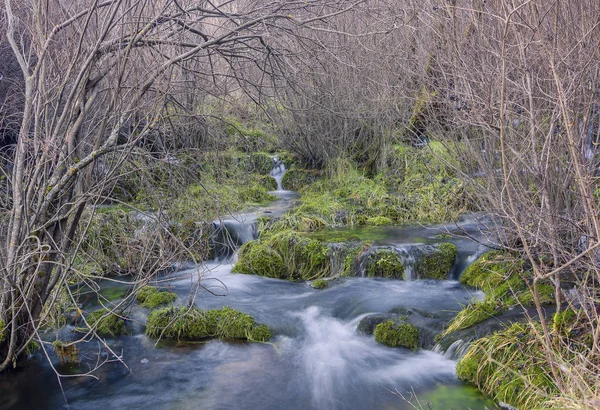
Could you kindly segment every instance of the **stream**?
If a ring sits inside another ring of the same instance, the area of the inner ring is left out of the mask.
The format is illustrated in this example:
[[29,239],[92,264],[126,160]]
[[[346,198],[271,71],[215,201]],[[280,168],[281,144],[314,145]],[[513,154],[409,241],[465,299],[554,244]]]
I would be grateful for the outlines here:
[[[468,239],[451,239],[460,251],[448,281],[420,280],[409,281],[356,277],[338,278],[323,290],[313,289],[310,284],[231,273],[232,266],[228,251],[221,253],[221,258],[200,267],[191,266],[160,277],[158,286],[170,289],[178,295],[175,305],[184,305],[201,268],[203,288],[195,300],[198,307],[212,309],[228,306],[249,314],[272,329],[274,336],[267,344],[213,340],[195,343],[155,342],[144,335],[144,325],[149,311],[134,303],[130,317],[134,323],[129,335],[109,339],[110,347],[119,354],[128,368],[113,358],[93,373],[98,379],[87,377],[61,378],[62,388],[43,351],[36,352],[30,359],[13,371],[0,375],[0,408],[7,409],[245,409],[473,409],[497,408],[475,389],[460,382],[455,375],[456,360],[451,354],[421,349],[414,351],[381,345],[371,336],[357,332],[357,325],[366,315],[401,309],[412,309],[436,318],[441,329],[469,299],[483,297],[482,293],[462,286],[456,279],[464,267],[484,251],[485,247]],[[456,228],[451,226],[413,227],[387,227],[331,231],[326,234],[367,238],[380,245],[399,246],[414,243],[439,243],[438,234]],[[247,227],[260,215],[277,215],[292,207],[294,192],[276,192],[282,198],[269,207],[251,213],[238,215],[224,222],[234,240],[231,249],[252,238],[253,231]],[[110,356],[97,340],[79,344],[81,361],[80,365],[61,365],[53,351],[47,347],[51,361],[62,374],[72,374],[87,371]],[[104,280],[101,284],[102,293],[118,301],[128,289],[127,285]],[[85,310],[93,310],[98,304],[96,297],[90,297],[84,304]],[[475,223],[463,221],[461,229],[477,231]],[[69,337],[74,327],[68,326],[59,332],[62,338]]]

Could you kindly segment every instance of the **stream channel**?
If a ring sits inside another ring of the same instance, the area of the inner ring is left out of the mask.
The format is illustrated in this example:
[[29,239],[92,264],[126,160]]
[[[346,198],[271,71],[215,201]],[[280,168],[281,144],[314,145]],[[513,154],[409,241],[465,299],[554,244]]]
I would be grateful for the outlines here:
[[[144,325],[149,311],[134,303],[130,317],[134,325],[128,335],[108,339],[110,347],[120,355],[129,368],[114,359],[93,372],[98,380],[87,377],[61,378],[62,391],[55,373],[41,350],[18,368],[0,376],[0,409],[283,409],[492,409],[496,406],[475,389],[460,382],[455,375],[456,358],[452,351],[392,348],[377,343],[372,336],[357,332],[357,325],[366,315],[401,309],[410,309],[435,318],[440,330],[471,298],[481,298],[484,294],[463,286],[456,280],[466,265],[485,251],[485,247],[466,238],[438,239],[441,232],[465,229],[476,235],[479,230],[475,222],[463,221],[460,225],[436,226],[383,227],[336,231],[341,236],[354,235],[381,245],[400,247],[410,244],[431,244],[450,240],[458,246],[458,256],[448,280],[404,280],[355,277],[338,278],[323,290],[313,289],[310,284],[232,273],[232,258],[225,257],[198,267],[185,266],[160,278],[160,285],[178,294],[176,305],[184,305],[201,268],[203,288],[195,302],[198,307],[212,309],[228,306],[249,314],[272,329],[274,336],[267,344],[213,340],[198,343],[156,342],[144,335]],[[234,247],[256,235],[254,222],[259,215],[279,215],[293,206],[296,195],[289,191],[275,191],[280,198],[269,207],[218,222],[232,233]],[[81,365],[60,365],[51,347],[47,344],[48,356],[62,374],[84,373],[109,356],[97,340],[79,344]],[[117,299],[127,291],[127,285],[106,281],[101,284],[101,293]],[[97,297],[82,300],[84,310],[91,311],[99,306]],[[68,326],[60,332],[61,339],[72,337],[73,327]]]

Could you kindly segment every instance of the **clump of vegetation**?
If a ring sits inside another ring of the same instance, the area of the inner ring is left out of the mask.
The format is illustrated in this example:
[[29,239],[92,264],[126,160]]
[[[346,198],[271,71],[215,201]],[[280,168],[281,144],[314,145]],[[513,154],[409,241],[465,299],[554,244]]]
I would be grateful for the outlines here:
[[331,264],[329,258],[329,249],[327,245],[319,241],[292,231],[284,231],[259,240],[246,243],[240,250],[238,257],[238,261],[234,267],[232,272],[258,275],[291,280],[312,280],[329,276],[331,272]]
[[327,280],[321,279],[317,279],[311,283],[311,286],[315,289],[321,289],[325,288],[329,286],[329,281]]
[[489,395],[497,402],[504,402],[519,408],[550,408],[543,404],[550,397],[558,393],[557,388],[552,379],[550,366],[543,352],[543,346],[538,337],[541,333],[541,325],[533,323],[524,324],[516,323],[505,330],[475,341],[457,365],[457,375],[461,380],[474,384],[485,393]]
[[457,254],[457,247],[452,243],[442,243],[435,252],[428,253],[424,255],[416,266],[416,269],[418,277],[424,279],[435,279],[442,280],[447,279],[452,268]]
[[178,297],[175,293],[167,291],[160,291],[155,287],[149,286],[145,286],[139,290],[136,298],[141,304],[144,307],[152,309],[158,306],[165,304],[171,303]]
[[389,225],[393,224],[393,222],[390,218],[382,216],[374,216],[376,217],[371,217],[366,220],[365,223],[366,225],[375,226],[380,226]]
[[266,341],[272,336],[268,326],[256,324],[253,317],[228,307],[218,310],[203,311],[195,307],[191,308],[183,307],[179,308],[171,307],[154,310],[150,313],[146,328],[146,334],[152,338],[163,338],[181,340],[201,340],[207,338],[239,339],[262,342]]
[[124,319],[118,315],[105,309],[99,309],[89,314],[87,318],[88,324],[93,328],[95,328],[96,333],[101,336],[115,336],[123,334],[126,331]]
[[366,254],[367,259],[365,267],[366,277],[380,277],[405,279],[404,268],[402,260],[396,251],[392,249],[382,248]]
[[420,333],[417,327],[407,321],[406,318],[401,317],[395,320],[388,320],[376,326],[374,332],[375,340],[380,343],[393,347],[403,347],[414,350],[418,348],[420,337]]
[[55,340],[52,344],[56,353],[59,358],[61,364],[75,364],[79,363],[79,351],[75,343],[66,343],[60,340]]
[[573,330],[577,323],[577,314],[574,309],[569,308],[562,311],[555,313],[553,317],[553,331],[557,334],[567,337],[571,336]]
[[316,181],[320,177],[321,173],[317,171],[293,168],[288,170],[284,175],[282,181],[282,185],[284,189],[288,190],[299,191],[303,188],[308,186]]
[[[534,301],[530,283],[531,273],[525,270],[523,261],[515,259],[508,254],[496,251],[485,254],[467,268],[461,277],[460,282],[477,288],[487,293],[484,300],[471,303],[458,313],[443,334],[444,336],[454,331],[466,328],[503,313],[510,308],[517,305],[532,306]],[[553,293],[554,289],[550,284],[538,283],[538,293],[541,304],[550,304],[554,302]]]

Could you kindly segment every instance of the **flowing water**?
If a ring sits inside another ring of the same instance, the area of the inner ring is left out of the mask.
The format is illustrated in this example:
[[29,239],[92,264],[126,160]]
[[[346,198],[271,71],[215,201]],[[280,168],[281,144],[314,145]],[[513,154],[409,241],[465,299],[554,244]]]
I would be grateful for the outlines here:
[[[112,358],[97,340],[79,344],[81,365],[60,365],[50,346],[48,355],[59,371],[65,374],[84,373],[103,360],[109,361],[93,373],[98,379],[82,377],[61,379],[62,389],[43,352],[39,351],[26,363],[8,374],[0,374],[0,409],[201,409],[410,409],[418,408],[433,409],[473,409],[496,408],[474,389],[459,382],[455,374],[456,361],[450,355],[428,350],[413,351],[401,348],[390,348],[377,343],[371,336],[357,332],[358,321],[370,314],[409,308],[433,319],[441,329],[468,300],[482,297],[481,293],[465,288],[456,281],[374,279],[357,277],[335,279],[327,289],[315,290],[309,284],[231,273],[231,260],[225,257],[218,261],[168,274],[160,278],[159,286],[167,287],[179,295],[176,304],[185,304],[198,275],[202,275],[202,287],[194,302],[201,308],[212,309],[228,306],[250,314],[259,322],[269,325],[275,335],[268,344],[210,340],[199,343],[154,342],[143,334],[143,325],[149,312],[136,304],[132,305],[130,334],[110,339],[109,344],[127,366]],[[322,234],[330,237],[369,236],[379,245],[401,247],[417,243],[428,245],[441,241],[436,235],[453,227],[439,226],[330,231]],[[291,206],[289,198],[286,195],[272,207],[216,223],[235,239],[231,249],[255,236],[253,225],[257,215],[281,212]],[[456,278],[467,263],[483,251],[483,247],[468,239],[453,239],[460,250],[452,277]],[[118,301],[128,289],[127,284],[106,282],[100,284],[104,295]],[[98,305],[96,296],[81,300],[86,310],[94,310]],[[72,326],[60,331],[63,338],[74,331]],[[472,223],[466,220],[459,229],[468,231]]]

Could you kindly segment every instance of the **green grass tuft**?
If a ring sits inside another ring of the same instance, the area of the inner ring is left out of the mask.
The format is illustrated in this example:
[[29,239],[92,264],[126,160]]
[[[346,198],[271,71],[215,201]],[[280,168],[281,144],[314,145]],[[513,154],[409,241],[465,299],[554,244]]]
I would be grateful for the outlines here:
[[240,339],[255,341],[265,341],[269,339],[271,334],[267,326],[256,324],[252,317],[236,310],[226,307],[220,310],[203,311],[195,307],[190,309],[184,307],[178,308],[171,307],[154,310],[149,315],[145,333],[152,338],[163,338],[181,340],[201,340],[207,338]]

